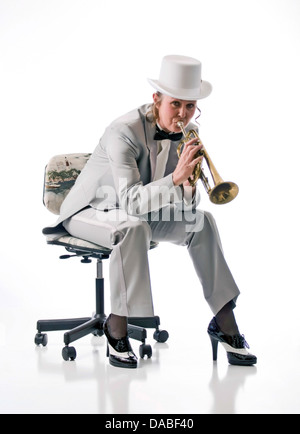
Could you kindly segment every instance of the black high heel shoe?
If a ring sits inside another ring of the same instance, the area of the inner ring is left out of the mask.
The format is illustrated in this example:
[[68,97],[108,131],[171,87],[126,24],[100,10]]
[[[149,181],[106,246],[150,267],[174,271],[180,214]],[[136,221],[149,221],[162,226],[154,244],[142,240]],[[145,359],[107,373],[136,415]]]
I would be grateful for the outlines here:
[[257,358],[252,354],[248,352],[246,348],[249,348],[249,346],[244,337],[244,336],[239,334],[231,336],[226,334],[222,332],[217,323],[215,318],[213,318],[210,323],[208,327],[208,333],[211,340],[213,355],[213,361],[217,360],[218,343],[220,342],[226,350],[227,354],[228,362],[233,365],[250,366],[257,363]]
[[104,322],[103,329],[108,341],[107,348],[107,357],[109,357],[109,361],[112,366],[124,368],[137,368],[137,358],[132,349],[128,336],[125,336],[119,339],[115,339],[109,334],[107,322],[109,318]]

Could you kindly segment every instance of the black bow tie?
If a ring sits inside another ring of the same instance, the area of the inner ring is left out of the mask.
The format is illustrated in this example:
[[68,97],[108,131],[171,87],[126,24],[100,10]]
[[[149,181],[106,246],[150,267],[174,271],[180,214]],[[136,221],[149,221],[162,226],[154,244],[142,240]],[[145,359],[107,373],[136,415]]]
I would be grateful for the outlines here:
[[168,139],[172,141],[179,141],[182,137],[183,134],[181,132],[179,133],[168,133],[163,130],[159,129],[158,125],[157,127],[156,125],[156,132],[154,136],[154,140],[161,140]]

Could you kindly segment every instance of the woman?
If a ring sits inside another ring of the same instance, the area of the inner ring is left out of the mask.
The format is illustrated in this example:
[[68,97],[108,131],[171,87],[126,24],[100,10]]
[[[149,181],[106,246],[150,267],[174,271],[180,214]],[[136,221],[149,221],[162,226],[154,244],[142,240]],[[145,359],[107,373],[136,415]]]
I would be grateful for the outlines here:
[[201,200],[197,186],[191,187],[189,182],[195,166],[203,158],[198,154],[201,148],[196,139],[190,140],[185,146],[179,160],[176,151],[181,135],[178,121],[182,121],[187,131],[197,127],[190,122],[197,110],[197,100],[207,97],[212,89],[211,84],[201,79],[201,63],[195,59],[183,56],[165,56],[162,62],[159,80],[148,80],[156,90],[153,96],[153,104],[146,104],[117,119],[109,125],[92,155],[61,207],[61,215],[55,226],[61,223],[70,234],[112,249],[110,264],[111,312],[103,328],[108,341],[110,363],[114,366],[129,368],[137,368],[137,359],[131,348],[127,333],[127,317],[132,316],[150,317],[154,315],[147,253],[151,242],[167,241],[187,247],[203,289],[204,296],[215,316],[209,325],[208,332],[212,343],[215,360],[218,341],[224,344],[230,364],[249,365],[256,363],[256,357],[246,351],[247,343],[239,333],[233,312],[239,291],[224,258],[216,224],[211,214],[195,209]]

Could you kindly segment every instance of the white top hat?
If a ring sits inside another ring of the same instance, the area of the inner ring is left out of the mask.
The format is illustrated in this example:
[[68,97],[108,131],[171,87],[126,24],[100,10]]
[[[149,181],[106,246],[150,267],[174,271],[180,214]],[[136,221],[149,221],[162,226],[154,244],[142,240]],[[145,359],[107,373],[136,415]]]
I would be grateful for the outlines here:
[[177,55],[168,55],[163,58],[160,73],[159,80],[148,79],[149,82],[154,88],[162,93],[172,97],[184,100],[196,100],[205,98],[212,92],[212,86],[209,82],[201,80],[201,62],[196,59],[189,57]]

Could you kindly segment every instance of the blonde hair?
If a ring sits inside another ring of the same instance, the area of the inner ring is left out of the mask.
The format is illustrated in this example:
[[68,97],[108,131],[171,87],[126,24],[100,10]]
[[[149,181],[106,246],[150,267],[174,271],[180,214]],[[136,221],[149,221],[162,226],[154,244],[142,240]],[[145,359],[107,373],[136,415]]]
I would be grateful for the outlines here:
[[152,103],[149,110],[146,114],[146,120],[152,123],[152,125],[155,125],[159,118],[159,112],[157,106],[158,103],[160,103],[163,97],[163,95],[161,92],[157,91],[156,94],[158,97],[158,99],[156,103]]

